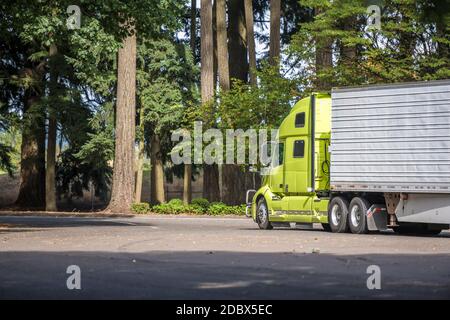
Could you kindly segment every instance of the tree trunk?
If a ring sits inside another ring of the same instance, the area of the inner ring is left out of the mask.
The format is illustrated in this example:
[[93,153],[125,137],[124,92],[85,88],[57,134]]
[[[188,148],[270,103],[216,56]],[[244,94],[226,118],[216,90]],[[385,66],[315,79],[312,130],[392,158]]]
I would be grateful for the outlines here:
[[256,69],[256,52],[255,45],[254,28],[253,7],[252,0],[244,0],[245,10],[246,32],[248,52],[249,66],[249,72],[250,82],[253,86],[257,84]]
[[118,73],[117,92],[116,115],[115,142],[115,152],[111,199],[107,210],[114,212],[129,212],[134,198],[134,170],[135,120],[136,71],[136,35],[134,34],[123,39],[123,47],[119,49],[118,58]]
[[272,65],[279,65],[280,53],[280,46],[281,42],[280,33],[281,5],[280,0],[270,0],[270,41],[269,60]]
[[196,0],[191,0],[191,12],[190,31],[190,45],[193,56],[195,59],[196,43],[196,21],[197,11],[196,4]]
[[221,90],[226,91],[230,89],[229,69],[228,58],[227,32],[226,19],[226,0],[216,0],[217,5],[216,8],[217,37],[218,64],[219,82]]
[[217,28],[216,13],[216,9],[217,1],[214,1],[213,6],[212,13],[212,17],[213,37],[213,53],[214,51],[213,60],[213,82],[214,92],[215,92],[217,84],[218,74],[218,49]]
[[[183,190],[183,204],[189,204],[192,199],[192,164],[184,164]],[[193,57],[195,57],[196,42],[196,0],[191,0],[191,32],[190,45]]]
[[184,167],[183,191],[183,203],[187,205],[191,202],[192,198],[192,165],[190,164],[185,164]]
[[[450,58],[450,44],[447,42],[442,41],[437,44],[438,46],[437,50],[438,54],[439,57],[443,58],[447,58],[447,66],[450,66],[449,64]],[[447,32],[448,27],[445,22],[441,21],[437,21],[439,22],[436,22],[436,33],[437,37],[444,39],[448,38],[448,30]]]
[[[332,68],[333,65],[332,60],[332,40],[327,38],[316,38],[316,55],[315,59],[316,69],[316,80],[315,86],[317,90],[328,90],[331,88],[331,84],[329,80],[325,78],[320,76],[322,71]],[[316,16],[321,13],[322,9],[316,7],[315,12]]]
[[151,202],[154,204],[160,204],[166,202],[165,196],[164,183],[164,173],[160,141],[159,137],[156,135],[154,135],[151,140],[151,178],[152,182],[151,193]]
[[247,59],[246,27],[245,22],[245,15],[244,0],[230,0],[228,8],[229,13],[228,16],[229,20],[228,33],[229,40],[228,44],[229,50],[229,59],[230,79],[238,79],[247,82],[248,80],[248,75],[249,67]]
[[218,164],[209,165],[203,164],[203,197],[207,199],[211,202],[215,202],[220,201],[219,177]]
[[38,110],[37,103],[40,97],[32,90],[28,90],[24,99],[24,108],[21,151],[20,175],[21,179],[18,197],[15,203],[16,206],[26,209],[45,209],[45,125],[42,117],[40,117],[42,110]]
[[212,13],[212,9],[211,0],[201,0],[201,89],[202,103],[204,104],[209,103],[212,98],[214,94],[214,82],[213,77],[214,73],[213,58],[214,53],[213,42]]
[[[346,45],[341,42],[340,47],[340,63],[351,63],[355,58],[357,54],[356,46],[350,46]],[[356,32],[360,29],[357,25],[358,21],[356,16],[351,16],[343,20],[342,29],[346,32]]]
[[[201,89],[202,103],[206,104],[210,102],[214,95],[214,63],[213,58],[214,52],[212,18],[212,7],[211,0],[201,0]],[[204,172],[203,191],[204,197],[211,201],[217,201],[219,192],[217,168],[217,165],[203,165]],[[212,119],[212,115],[207,114],[203,115],[205,120]]]
[[[56,106],[51,106],[48,110],[48,126],[47,149],[46,183],[45,185],[46,189],[45,196],[46,194],[46,211],[57,211],[56,200],[56,157],[57,131]],[[57,48],[55,44],[51,44],[49,52],[50,64],[50,95],[56,96],[57,92],[57,83],[58,79],[57,68],[55,60],[57,53]]]
[[138,152],[137,171],[136,175],[135,196],[135,202],[138,203],[142,202],[142,195],[143,173],[143,167],[145,152],[145,141],[144,137],[143,116],[143,109],[142,105],[140,109],[139,124],[140,136],[138,148]]

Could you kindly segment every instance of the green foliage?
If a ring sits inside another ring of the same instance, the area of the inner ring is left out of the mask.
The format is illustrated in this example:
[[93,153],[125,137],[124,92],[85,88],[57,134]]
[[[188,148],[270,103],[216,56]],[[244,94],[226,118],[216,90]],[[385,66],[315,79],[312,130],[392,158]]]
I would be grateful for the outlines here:
[[4,145],[0,143],[0,174],[2,170],[6,171],[11,177],[15,168],[12,163],[11,158],[12,148],[8,146]]
[[169,201],[168,204],[171,205],[176,206],[183,205],[183,201],[180,199],[173,199]]
[[[450,20],[449,2],[445,0],[388,0],[384,1],[346,0],[328,1],[302,0],[301,4],[308,7],[321,10],[311,22],[302,23],[299,31],[294,37],[288,51],[291,56],[295,56],[304,63],[297,72],[300,80],[308,92],[314,91],[317,81],[325,83],[328,89],[334,86],[348,86],[365,84],[444,79],[450,76],[449,24]],[[382,7],[381,30],[370,30],[367,26],[367,6],[372,3],[378,4]],[[332,51],[333,66],[318,69],[316,65],[316,48],[326,46]]]
[[147,203],[133,203],[131,209],[132,212],[136,214],[145,214],[149,212],[150,210],[150,205]]
[[296,81],[288,79],[279,74],[278,68],[263,61],[261,70],[257,71],[257,75],[259,79],[258,85],[254,86],[235,80],[231,90],[227,92],[220,92],[217,109],[221,120],[221,126],[225,128],[239,128],[243,129],[254,128],[276,128],[288,113],[292,104],[295,100],[297,96],[297,85]]
[[183,205],[182,201],[180,202],[174,201],[176,202],[170,203],[165,203],[153,206],[151,210],[156,213],[163,214],[176,214],[189,213],[189,206],[187,206]]
[[138,107],[142,108],[143,119],[141,119],[144,129],[144,135],[148,142],[153,135],[158,135],[161,142],[163,160],[167,160],[172,144],[170,137],[173,131],[183,126],[185,119],[185,112],[189,105],[195,101],[195,81],[198,75],[198,69],[194,64],[192,54],[188,46],[177,42],[168,35],[153,39],[142,39],[138,44],[137,73]]
[[208,208],[210,204],[208,200],[204,198],[195,198],[191,200],[191,205],[195,206],[199,206],[197,207],[201,208],[206,211]]
[[192,203],[188,205],[184,205],[181,199],[173,199],[166,203],[161,204],[153,206],[150,211],[155,213],[162,214],[172,214],[176,215],[181,214],[187,214],[202,215],[204,214],[213,216],[234,215],[238,215],[240,216],[245,215],[245,205],[239,206],[229,206],[219,202],[215,202],[210,204],[206,199],[199,198],[197,199],[193,199]]
[[215,202],[211,203],[208,209],[208,214],[211,215],[215,216],[228,215],[245,215],[245,205],[237,206],[229,206],[221,202]]

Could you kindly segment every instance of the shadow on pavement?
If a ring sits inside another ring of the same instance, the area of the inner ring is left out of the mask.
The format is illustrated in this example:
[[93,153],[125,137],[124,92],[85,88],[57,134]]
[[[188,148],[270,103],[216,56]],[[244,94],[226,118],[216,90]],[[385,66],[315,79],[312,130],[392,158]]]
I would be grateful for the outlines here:
[[154,224],[146,222],[126,220],[115,218],[80,218],[72,217],[68,218],[40,217],[8,217],[3,219],[0,216],[0,233],[5,232],[17,232],[21,230],[30,231],[38,229],[59,228],[82,227],[90,227],[88,226],[97,227],[144,226],[151,226]]
[[[380,254],[348,255],[310,254],[290,252],[270,253],[212,251],[159,251],[138,253],[73,251],[63,252],[36,251],[32,252],[0,252],[0,299],[76,299],[80,298],[111,299],[314,299],[450,299],[450,255],[419,254],[415,255]],[[67,277],[66,270],[69,265],[78,265],[81,269],[81,290],[68,290],[66,286]],[[381,290],[368,290],[367,285],[369,265],[378,265],[381,271]]]

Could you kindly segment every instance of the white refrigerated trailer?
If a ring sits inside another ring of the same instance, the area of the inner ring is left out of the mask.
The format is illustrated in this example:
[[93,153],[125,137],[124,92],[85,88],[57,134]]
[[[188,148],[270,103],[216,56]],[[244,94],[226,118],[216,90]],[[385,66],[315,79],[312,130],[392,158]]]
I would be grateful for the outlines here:
[[[379,230],[390,228],[400,231],[419,231],[427,233],[436,233],[442,229],[448,229],[450,222],[450,80],[336,89],[332,90],[332,105],[330,186],[332,197],[340,196],[347,199],[358,197],[371,205],[367,213],[367,226],[369,230]],[[349,223],[358,217],[348,207]]]

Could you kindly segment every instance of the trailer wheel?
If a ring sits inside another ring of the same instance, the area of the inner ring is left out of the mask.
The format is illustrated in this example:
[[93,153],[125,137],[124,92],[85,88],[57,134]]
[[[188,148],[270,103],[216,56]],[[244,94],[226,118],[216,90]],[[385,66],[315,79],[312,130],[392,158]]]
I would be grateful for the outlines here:
[[335,197],[330,201],[328,209],[328,220],[331,231],[335,233],[344,233],[348,231],[348,201],[341,197]]
[[273,227],[270,222],[269,219],[269,211],[266,202],[264,198],[260,198],[257,204],[256,213],[256,221],[260,229],[266,230],[270,230],[274,228]]
[[366,214],[370,206],[368,202],[364,198],[356,197],[350,202],[349,211],[349,227],[351,232],[355,234],[363,234],[368,233],[367,218]]

